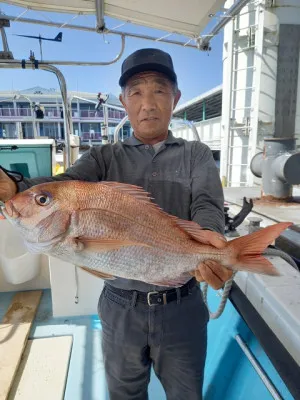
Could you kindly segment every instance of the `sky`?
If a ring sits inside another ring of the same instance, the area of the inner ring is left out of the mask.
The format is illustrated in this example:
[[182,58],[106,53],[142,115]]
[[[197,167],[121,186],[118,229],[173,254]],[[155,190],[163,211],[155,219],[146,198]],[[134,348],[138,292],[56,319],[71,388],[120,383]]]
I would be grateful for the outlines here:
[[[222,58],[223,32],[220,32],[211,42],[212,51],[208,52],[203,52],[196,49],[186,48],[180,46],[133,38],[127,38],[124,53],[118,62],[108,66],[83,67],[77,66],[58,66],[66,78],[68,90],[94,92],[112,93],[118,96],[120,91],[118,83],[121,69],[121,64],[126,57],[137,49],[148,47],[159,48],[169,53],[172,57],[182,95],[179,105],[221,84],[222,80]],[[88,32],[15,22],[11,22],[11,27],[6,29],[9,47],[13,54],[15,59],[28,59],[30,50],[34,51],[36,58],[40,60],[40,53],[38,40],[19,37],[13,34],[40,35],[45,37],[54,38],[60,30],[64,33],[62,43],[43,41],[43,60],[106,61],[114,59],[121,49],[121,38],[116,35],[105,35]],[[22,90],[36,86],[48,88],[58,88],[56,76],[45,71],[37,71],[0,69],[0,90]],[[71,15],[30,11],[24,16],[30,18],[45,19],[45,16],[50,16],[51,20],[65,22],[71,19]],[[152,29],[127,24],[118,29],[126,31],[137,32],[160,37],[167,33]],[[8,15],[18,16],[25,9],[0,2],[0,10]],[[95,22],[95,16],[81,16],[76,21],[83,25],[93,26]],[[106,27],[112,28],[123,22],[105,16]],[[214,20],[210,22],[210,27],[215,25],[218,21]]]

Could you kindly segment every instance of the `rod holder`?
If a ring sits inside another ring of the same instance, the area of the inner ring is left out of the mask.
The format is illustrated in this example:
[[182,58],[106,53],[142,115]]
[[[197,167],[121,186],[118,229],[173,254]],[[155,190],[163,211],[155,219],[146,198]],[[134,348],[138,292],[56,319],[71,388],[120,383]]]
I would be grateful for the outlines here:
[[263,196],[270,196],[279,199],[287,199],[292,197],[293,185],[297,185],[300,184],[300,153],[296,151],[296,138],[269,138],[264,140],[264,151],[256,154],[251,161],[250,168],[252,173],[257,177],[262,178],[262,190]]

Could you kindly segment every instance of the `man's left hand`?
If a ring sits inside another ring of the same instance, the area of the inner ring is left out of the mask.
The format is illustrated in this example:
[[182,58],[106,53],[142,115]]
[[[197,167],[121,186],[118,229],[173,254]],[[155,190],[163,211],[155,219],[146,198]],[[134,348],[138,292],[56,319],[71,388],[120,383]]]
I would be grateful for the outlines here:
[[[221,288],[224,284],[232,275],[233,271],[228,269],[220,264],[218,261],[210,260],[206,260],[198,266],[196,270],[190,273],[197,279],[199,283],[205,281],[210,286],[217,290]],[[210,244],[219,249],[226,247],[227,243],[225,237],[215,232],[210,232],[209,237]]]

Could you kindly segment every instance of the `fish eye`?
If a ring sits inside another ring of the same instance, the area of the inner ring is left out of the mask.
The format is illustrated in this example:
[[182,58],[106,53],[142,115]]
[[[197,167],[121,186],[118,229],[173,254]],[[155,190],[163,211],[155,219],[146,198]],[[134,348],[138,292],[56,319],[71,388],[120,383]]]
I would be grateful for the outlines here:
[[49,204],[50,202],[50,197],[48,195],[44,194],[40,194],[35,197],[35,200],[38,205],[45,206]]

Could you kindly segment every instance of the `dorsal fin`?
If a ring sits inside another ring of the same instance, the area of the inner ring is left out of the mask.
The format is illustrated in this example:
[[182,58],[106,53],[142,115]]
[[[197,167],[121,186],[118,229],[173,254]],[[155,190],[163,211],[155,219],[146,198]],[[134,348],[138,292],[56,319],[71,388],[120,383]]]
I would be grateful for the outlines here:
[[[212,244],[212,235],[217,235],[215,232],[204,230],[196,222],[183,220],[171,215],[167,213],[163,210],[156,204],[151,201],[152,199],[151,194],[147,192],[141,187],[129,184],[114,182],[106,181],[108,182],[101,182],[102,184],[124,192],[135,197],[137,199],[144,202],[148,205],[159,211],[163,214],[168,216],[173,223],[179,228],[187,234],[193,239],[203,244]],[[219,238],[222,235],[218,235]]]
[[154,200],[150,193],[146,191],[141,187],[129,184],[108,181],[106,182],[102,182],[100,183],[104,185],[123,192],[132,196],[141,201],[145,203],[149,206],[163,213],[166,213],[156,204],[150,200]]
[[129,184],[122,183],[116,182],[107,181],[105,182],[101,182],[102,185],[108,186],[114,189],[119,190],[126,193],[131,195],[140,200],[153,204],[151,201],[152,199],[151,194],[146,191],[141,187]]
[[201,229],[200,225],[195,222],[179,219],[177,219],[176,224],[179,227],[195,240],[202,243],[206,244],[210,244],[209,243],[206,238],[206,231]]
[[183,230],[191,237],[195,240],[203,244],[212,245],[217,248],[222,248],[226,246],[227,242],[224,236],[217,232],[212,231],[203,229],[199,224],[193,221],[189,221],[177,219],[176,224]]

